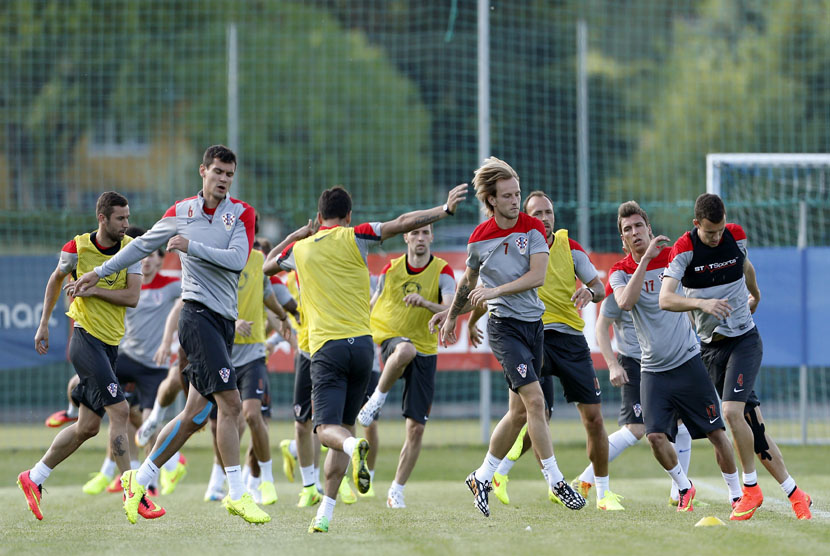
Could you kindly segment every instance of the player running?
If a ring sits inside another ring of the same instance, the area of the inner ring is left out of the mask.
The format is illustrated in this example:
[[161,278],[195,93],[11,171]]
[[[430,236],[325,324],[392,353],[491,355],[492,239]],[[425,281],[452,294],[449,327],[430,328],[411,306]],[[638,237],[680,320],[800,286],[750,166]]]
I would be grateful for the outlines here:
[[[742,493],[730,516],[730,520],[748,520],[763,503],[763,494],[757,482],[755,455],[778,482],[787,496],[798,519],[811,519],[811,497],[799,488],[788,472],[779,448],[766,432],[758,398],[753,388],[762,361],[763,345],[752,316],[761,298],[753,267],[747,255],[747,237],[741,225],[726,222],[725,206],[719,196],[706,193],[697,198],[694,210],[694,228],[679,238],[673,248],[660,293],[660,307],[669,311],[690,311],[701,343],[701,356],[723,402],[723,414],[735,442],[743,470],[743,484]],[[678,283],[682,283],[684,296],[677,292]]]

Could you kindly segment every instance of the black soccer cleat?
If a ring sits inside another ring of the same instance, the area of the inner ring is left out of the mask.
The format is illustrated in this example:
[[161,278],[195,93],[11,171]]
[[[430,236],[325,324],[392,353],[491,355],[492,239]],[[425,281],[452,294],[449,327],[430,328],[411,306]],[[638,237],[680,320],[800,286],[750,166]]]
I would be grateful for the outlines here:
[[573,510],[580,510],[586,505],[586,499],[573,489],[565,480],[559,482],[550,489],[549,494],[550,501],[563,505],[567,508]]
[[474,504],[479,511],[486,517],[490,517],[488,494],[492,489],[491,481],[480,481],[477,479],[474,471],[468,475],[465,481],[466,484],[474,496]]

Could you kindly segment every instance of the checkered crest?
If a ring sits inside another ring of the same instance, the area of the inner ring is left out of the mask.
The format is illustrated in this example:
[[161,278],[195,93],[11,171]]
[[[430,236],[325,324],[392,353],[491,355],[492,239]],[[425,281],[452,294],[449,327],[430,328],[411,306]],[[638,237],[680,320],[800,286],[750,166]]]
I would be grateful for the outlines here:
[[223,223],[226,230],[229,231],[231,230],[234,224],[236,218],[234,214],[230,213],[226,213],[222,215],[221,219]]
[[229,379],[230,373],[230,369],[226,368],[222,368],[219,370],[220,378],[224,381],[222,382],[227,383]]
[[637,403],[633,405],[633,410],[636,417],[638,418],[641,416],[642,412],[641,403]]
[[528,244],[528,239],[526,235],[521,235],[516,238],[515,242],[519,250],[520,254],[525,255]]
[[523,363],[517,366],[517,372],[522,376],[520,377],[525,378],[527,374],[527,365]]
[[118,385],[115,383],[110,383],[107,387],[108,392],[109,392],[112,397],[116,397],[117,395],[118,389]]

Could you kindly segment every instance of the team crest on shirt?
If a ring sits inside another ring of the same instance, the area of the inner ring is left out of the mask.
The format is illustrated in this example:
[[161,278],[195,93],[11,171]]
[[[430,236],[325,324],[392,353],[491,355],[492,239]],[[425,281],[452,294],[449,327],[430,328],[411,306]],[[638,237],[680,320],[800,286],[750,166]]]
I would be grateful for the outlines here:
[[107,387],[108,392],[109,392],[112,397],[116,397],[117,396],[118,386],[116,383],[110,383]]
[[220,378],[222,379],[224,383],[227,383],[229,379],[230,373],[230,369],[226,368],[221,368],[219,371]]
[[232,229],[236,219],[235,215],[229,212],[222,215],[221,219],[226,231],[230,231]]
[[527,365],[523,363],[518,365],[516,370],[520,375],[522,378],[526,378],[527,372]]
[[515,242],[518,248],[521,255],[524,255],[526,252],[528,244],[528,239],[526,235],[521,235],[516,238]]
[[294,407],[294,413],[296,417],[299,417],[301,413],[302,409],[301,405],[299,404],[295,404]]
[[642,414],[642,410],[641,405],[640,403],[637,403],[633,404],[633,412],[634,410],[635,417],[639,418]]

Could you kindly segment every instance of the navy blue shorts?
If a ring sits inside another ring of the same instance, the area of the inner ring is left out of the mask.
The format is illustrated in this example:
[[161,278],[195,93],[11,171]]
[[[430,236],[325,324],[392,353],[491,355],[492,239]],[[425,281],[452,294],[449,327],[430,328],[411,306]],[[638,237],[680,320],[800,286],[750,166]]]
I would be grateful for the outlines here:
[[621,426],[628,424],[644,424],[640,393],[641,376],[639,360],[618,353],[617,357],[618,361],[626,372],[629,382],[622,385],[621,390],[622,399],[618,424]]
[[133,394],[141,410],[153,408],[159,386],[166,377],[168,372],[168,368],[149,367],[139,362],[122,352],[118,354],[115,366],[115,373],[119,383],[123,385],[126,391],[128,382],[136,385]]
[[312,416],[312,411],[311,396],[312,392],[311,373],[311,358],[297,350],[294,357],[294,362],[295,378],[294,383],[293,410],[295,421],[302,423],[307,422]]
[[583,334],[571,334],[553,330],[544,330],[544,362],[542,370],[542,376],[554,376],[560,379],[566,401],[570,403],[596,404],[601,403],[601,392],[598,380],[592,362],[590,349]]
[[[402,378],[405,382],[404,386],[402,404],[402,413],[404,417],[409,418],[421,424],[426,424],[430,415],[435,389],[435,377],[437,366],[437,355],[423,355],[417,354],[414,359],[410,362],[402,374]],[[400,337],[395,337],[384,341],[381,345],[381,354],[384,364],[394,351],[397,345],[403,342],[410,342],[410,340]]]

